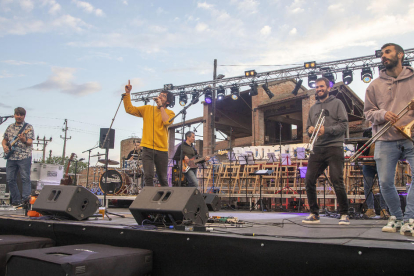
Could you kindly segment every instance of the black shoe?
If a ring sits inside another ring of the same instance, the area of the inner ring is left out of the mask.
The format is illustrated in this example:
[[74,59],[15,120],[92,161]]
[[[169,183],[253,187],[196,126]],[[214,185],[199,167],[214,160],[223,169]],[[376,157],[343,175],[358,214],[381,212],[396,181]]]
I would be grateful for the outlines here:
[[14,202],[10,204],[13,206],[19,206],[22,204],[19,202]]
[[29,204],[30,200],[30,196],[25,199],[22,199],[21,202],[22,205],[27,204]]

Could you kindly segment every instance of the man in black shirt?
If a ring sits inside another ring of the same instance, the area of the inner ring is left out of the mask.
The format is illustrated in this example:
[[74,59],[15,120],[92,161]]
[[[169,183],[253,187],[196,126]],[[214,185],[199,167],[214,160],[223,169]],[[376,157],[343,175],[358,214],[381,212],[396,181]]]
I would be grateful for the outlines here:
[[130,151],[126,159],[126,160],[130,161],[135,160],[141,160],[142,147],[140,147],[140,143],[138,142],[136,143],[135,144],[134,149]]
[[[180,161],[181,151],[181,147],[183,150],[183,160],[187,165],[191,158],[197,158],[198,154],[196,150],[193,146],[193,144],[195,140],[195,133],[191,131],[188,131],[185,135],[186,141],[185,141],[179,145],[173,158],[175,160],[178,162]],[[197,170],[197,168],[191,168],[185,173],[184,174],[188,182],[188,186],[191,187],[198,187]],[[207,156],[200,162],[204,162],[209,160],[210,158],[211,157]],[[181,163],[179,166],[181,170]]]

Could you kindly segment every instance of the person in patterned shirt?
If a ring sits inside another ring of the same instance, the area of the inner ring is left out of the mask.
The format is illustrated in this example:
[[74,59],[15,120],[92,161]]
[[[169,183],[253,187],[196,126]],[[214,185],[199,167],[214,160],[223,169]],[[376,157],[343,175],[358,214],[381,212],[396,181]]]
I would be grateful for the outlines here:
[[[11,203],[14,206],[20,205],[30,198],[31,190],[31,184],[30,177],[32,153],[32,145],[34,137],[34,131],[32,125],[25,123],[26,110],[21,107],[17,107],[14,113],[15,123],[8,126],[4,134],[4,137],[2,143],[3,149],[5,154],[9,153],[11,149],[9,144],[17,134],[19,139],[14,145],[15,150],[8,159],[6,165],[6,173],[7,183],[10,191]],[[20,172],[22,183],[22,195],[21,195],[16,182],[17,173]],[[21,134],[18,134],[23,126],[25,127]]]

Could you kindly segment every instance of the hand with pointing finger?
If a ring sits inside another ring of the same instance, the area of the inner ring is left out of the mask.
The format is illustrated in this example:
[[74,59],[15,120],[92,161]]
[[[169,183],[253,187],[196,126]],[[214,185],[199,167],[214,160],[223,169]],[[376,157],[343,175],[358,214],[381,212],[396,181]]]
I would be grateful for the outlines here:
[[128,85],[125,86],[125,91],[128,95],[130,93],[132,89],[132,85],[130,84],[130,80],[128,80]]

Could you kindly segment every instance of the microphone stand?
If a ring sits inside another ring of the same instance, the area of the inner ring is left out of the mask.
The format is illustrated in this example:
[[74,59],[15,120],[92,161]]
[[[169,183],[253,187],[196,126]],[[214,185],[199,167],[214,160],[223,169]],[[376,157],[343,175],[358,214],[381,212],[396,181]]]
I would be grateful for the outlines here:
[[[113,118],[110,126],[103,142],[100,146],[101,148],[104,147],[105,147],[105,184],[107,184],[108,170],[108,161],[109,143],[109,139],[108,139],[110,131],[111,131],[114,121],[119,109],[121,104],[123,100],[124,95],[122,95],[121,98],[121,100],[119,104],[115,114]],[[105,211],[104,213],[108,218],[110,222],[113,219],[111,218],[110,218],[108,214],[109,214],[121,217],[121,218],[125,218],[125,216],[123,215],[118,214],[110,212],[107,211],[106,200],[106,189],[103,189],[104,197],[104,207]]]
[[0,116],[0,125],[4,123],[8,118],[15,117],[13,116],[3,116],[5,117]]
[[[181,187],[182,170],[183,152],[183,143],[185,143],[184,136],[185,120],[186,114],[186,110],[196,102],[193,99],[189,104],[182,109],[182,110],[171,119],[168,121],[171,122],[177,117],[181,114],[182,114],[182,130],[181,137],[182,135],[181,144],[180,156],[179,167],[179,172],[178,187]],[[199,98],[202,92],[198,95],[197,99]]]

